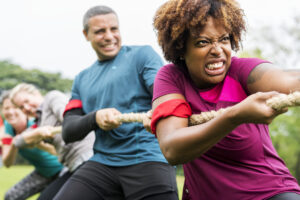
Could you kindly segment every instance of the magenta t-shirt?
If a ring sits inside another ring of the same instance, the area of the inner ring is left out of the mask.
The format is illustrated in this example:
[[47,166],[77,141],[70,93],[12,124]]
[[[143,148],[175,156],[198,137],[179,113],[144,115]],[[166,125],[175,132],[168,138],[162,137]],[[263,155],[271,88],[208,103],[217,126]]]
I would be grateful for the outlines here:
[[[185,177],[185,182],[183,194],[183,200],[191,199],[194,200],[244,200],[249,199],[260,200],[268,198],[280,193],[287,192],[293,192],[300,193],[300,189],[296,179],[291,175],[284,162],[278,155],[272,144],[267,125],[261,124],[242,124],[235,129],[208,151],[200,157],[188,163],[183,165]],[[257,65],[266,61],[254,58],[241,58],[233,57],[231,65],[224,81],[220,83],[213,88],[204,90],[196,87],[191,81],[187,72],[183,69],[171,64],[166,65],[159,70],[154,83],[154,89],[153,100],[164,95],[174,93],[182,94],[191,107],[193,114],[198,114],[204,111],[216,110],[237,104],[248,96],[247,79],[250,73]]]

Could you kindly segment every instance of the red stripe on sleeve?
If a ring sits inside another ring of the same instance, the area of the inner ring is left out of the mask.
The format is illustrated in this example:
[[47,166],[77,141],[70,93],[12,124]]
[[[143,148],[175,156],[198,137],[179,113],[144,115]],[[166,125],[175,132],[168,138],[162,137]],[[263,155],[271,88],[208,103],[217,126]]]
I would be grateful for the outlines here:
[[162,103],[154,110],[151,121],[151,127],[152,133],[156,135],[156,125],[158,121],[162,118],[165,118],[169,116],[175,116],[179,117],[186,118],[190,117],[192,115],[192,111],[189,104],[184,100],[180,99],[173,99]]
[[63,116],[67,111],[77,108],[82,108],[82,101],[77,99],[72,99],[74,100],[70,100],[66,106],[64,111]]
[[1,139],[3,145],[10,145],[12,142],[13,138],[11,137],[5,137]]
[[38,127],[36,123],[34,124],[30,127],[30,128],[34,129]]

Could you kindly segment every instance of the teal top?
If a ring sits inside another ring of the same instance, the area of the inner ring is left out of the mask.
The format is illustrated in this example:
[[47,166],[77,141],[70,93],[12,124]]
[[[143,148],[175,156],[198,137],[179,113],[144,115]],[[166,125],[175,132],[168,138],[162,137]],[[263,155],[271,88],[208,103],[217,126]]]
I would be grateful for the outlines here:
[[[20,155],[36,168],[34,169],[41,175],[45,177],[50,177],[60,172],[63,167],[63,166],[58,160],[57,156],[55,156],[45,151],[41,150],[37,148],[20,148],[19,151]],[[14,130],[12,126],[6,121],[4,121],[5,131],[8,134],[12,136],[16,135]],[[28,120],[27,127],[29,127],[33,125],[34,124],[33,120]]]
[[[151,109],[151,88],[153,84],[156,73],[163,64],[162,60],[156,52],[149,46],[123,46],[118,54],[114,59],[105,61],[97,61],[90,67],[82,71],[74,80],[72,92],[72,100],[81,100],[84,113],[94,112],[100,109],[109,108],[115,108],[122,113],[135,113],[146,112]],[[146,131],[142,123],[124,123],[117,128],[107,131],[100,129],[96,129],[96,139],[94,145],[94,155],[90,160],[111,166],[127,166],[149,161],[162,162],[167,162],[162,154],[157,140],[154,135]]]

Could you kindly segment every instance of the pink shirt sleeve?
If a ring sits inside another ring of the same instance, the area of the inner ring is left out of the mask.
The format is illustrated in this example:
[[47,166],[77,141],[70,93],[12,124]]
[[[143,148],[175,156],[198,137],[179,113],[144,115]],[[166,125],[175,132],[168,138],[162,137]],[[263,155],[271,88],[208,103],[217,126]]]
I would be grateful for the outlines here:
[[253,69],[259,65],[260,64],[265,63],[269,63],[269,61],[264,60],[257,58],[242,58],[232,57],[232,60],[229,72],[228,71],[229,74],[228,75],[239,81],[242,86],[246,92],[246,93],[250,94],[249,93],[247,85],[248,78]]
[[153,90],[153,97],[152,101],[153,101],[157,98],[167,94],[176,93],[183,94],[182,90],[183,89],[179,86],[183,84],[180,84],[183,80],[181,76],[183,76],[182,72],[176,66],[172,64],[168,64],[168,65],[163,66],[158,72],[155,78]]

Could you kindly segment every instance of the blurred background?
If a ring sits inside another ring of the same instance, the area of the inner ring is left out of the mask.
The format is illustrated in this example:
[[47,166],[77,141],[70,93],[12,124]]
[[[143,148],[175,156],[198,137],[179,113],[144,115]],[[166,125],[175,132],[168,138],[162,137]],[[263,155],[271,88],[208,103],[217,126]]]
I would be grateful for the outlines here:
[[[119,17],[123,44],[136,45],[150,45],[163,57],[159,46],[156,41],[156,37],[152,24],[152,19],[157,8],[167,0],[153,0],[149,1],[133,0],[122,1],[118,0],[104,0],[100,1],[94,0],[75,1],[69,0],[12,0],[6,1],[2,0],[0,6],[0,92],[11,88],[21,82],[27,82],[37,85],[44,93],[55,88],[69,94],[74,76],[90,65],[96,60],[96,55],[82,34],[82,18],[87,9],[93,6],[101,4],[110,6],[116,11]],[[259,57],[270,61],[282,68],[289,69],[300,69],[300,11],[300,2],[296,0],[281,1],[277,0],[237,0],[245,12],[248,30],[243,39],[243,48],[235,54],[242,57]],[[273,143],[279,154],[286,163],[292,174],[300,181],[300,108],[293,108],[287,113],[277,118],[270,126]],[[0,168],[0,189],[8,188],[7,182],[3,187],[1,180],[7,180],[8,172]],[[181,166],[178,166],[178,177],[181,185],[184,178]],[[16,164],[26,164],[20,158]]]
[[[83,0],[85,1],[59,0],[10,0],[8,1],[0,1],[0,60],[6,60],[21,66],[26,69],[31,69],[35,68],[49,72],[59,72],[65,77],[73,79],[76,74],[94,62],[96,58],[94,51],[90,48],[89,43],[85,41],[82,32],[82,18],[87,9],[93,6],[101,4],[107,5],[111,7],[118,13],[120,22],[120,28],[123,40],[123,44],[149,44],[162,55],[156,39],[152,24],[154,14],[158,7],[163,4],[167,0],[153,0],[149,1],[133,0],[122,1],[116,0]],[[300,51],[300,28],[299,24],[300,12],[300,2],[296,0],[281,1],[279,0],[238,0],[245,13],[248,26],[248,31],[244,38],[243,47],[242,51],[249,53],[261,54],[261,56],[274,62],[283,67],[300,67],[297,57]]]

